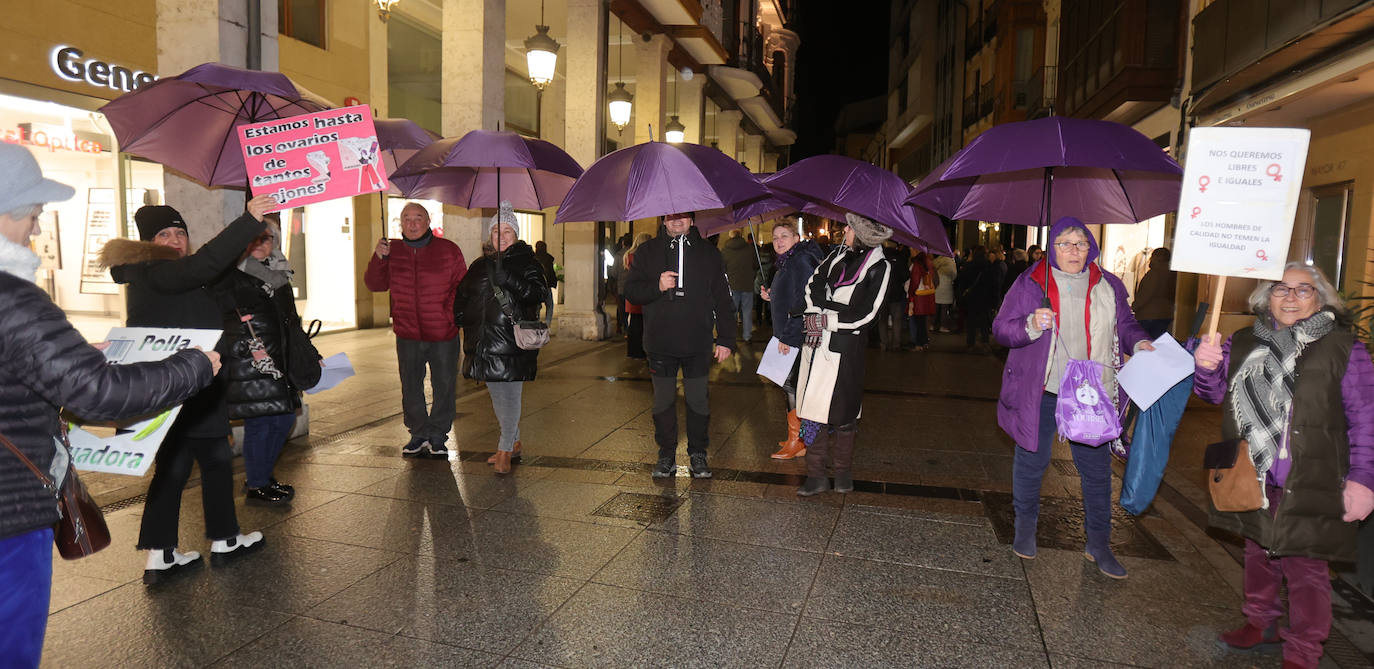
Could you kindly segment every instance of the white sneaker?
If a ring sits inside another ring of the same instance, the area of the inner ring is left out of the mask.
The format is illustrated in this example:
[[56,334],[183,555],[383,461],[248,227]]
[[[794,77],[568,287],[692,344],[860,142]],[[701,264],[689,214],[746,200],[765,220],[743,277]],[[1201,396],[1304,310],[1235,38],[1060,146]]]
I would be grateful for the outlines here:
[[162,582],[185,567],[199,563],[201,557],[198,552],[192,551],[182,553],[174,549],[155,549],[147,551],[148,555],[143,580],[144,584],[154,584]]
[[240,534],[227,540],[216,540],[212,542],[211,551],[211,563],[216,566],[221,566],[233,558],[247,553],[261,547],[265,542],[262,532],[255,531],[245,534]]

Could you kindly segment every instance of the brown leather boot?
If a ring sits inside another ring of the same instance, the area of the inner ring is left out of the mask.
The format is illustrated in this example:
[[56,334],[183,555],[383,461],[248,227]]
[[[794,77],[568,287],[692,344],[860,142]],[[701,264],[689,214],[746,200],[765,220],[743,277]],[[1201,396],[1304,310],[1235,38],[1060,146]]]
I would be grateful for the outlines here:
[[512,452],[502,451],[498,451],[495,455],[494,472],[499,475],[509,474],[511,471]]
[[[514,444],[510,459],[511,462],[519,462],[521,459],[521,451],[522,447],[521,443],[518,439]],[[487,459],[487,464],[495,464],[497,460],[497,454],[494,454]]]
[[789,430],[787,440],[779,443],[781,449],[769,457],[774,459],[785,460],[805,456],[806,452],[806,447],[804,442],[800,437],[801,420],[794,410],[788,413],[788,426]]

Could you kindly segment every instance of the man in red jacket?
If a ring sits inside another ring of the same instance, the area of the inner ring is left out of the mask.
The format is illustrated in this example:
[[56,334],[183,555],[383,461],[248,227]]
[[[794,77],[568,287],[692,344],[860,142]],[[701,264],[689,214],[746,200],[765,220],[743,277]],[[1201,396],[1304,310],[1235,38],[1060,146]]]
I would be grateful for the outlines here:
[[[391,317],[396,338],[398,363],[401,382],[404,423],[412,436],[402,450],[402,455],[447,458],[446,439],[456,415],[456,386],[460,348],[459,331],[454,322],[453,308],[456,288],[467,270],[463,254],[454,242],[432,235],[428,211],[418,203],[406,203],[401,214],[402,244],[395,244],[388,238],[380,239],[364,275],[365,285],[373,292],[390,291]],[[426,406],[423,384],[427,365],[429,371],[433,400],[432,410]]]

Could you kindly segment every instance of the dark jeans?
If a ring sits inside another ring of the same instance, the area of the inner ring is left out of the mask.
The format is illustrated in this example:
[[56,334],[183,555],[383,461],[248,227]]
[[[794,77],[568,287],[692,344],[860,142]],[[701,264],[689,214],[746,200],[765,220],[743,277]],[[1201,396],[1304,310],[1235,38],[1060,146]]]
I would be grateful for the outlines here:
[[161,549],[178,547],[179,517],[182,493],[190,474],[193,461],[199,465],[206,535],[211,540],[227,539],[239,534],[233,498],[232,467],[233,454],[226,437],[198,438],[181,436],[175,426],[156,454],[155,471],[146,498],[137,549]]
[[676,403],[676,379],[680,369],[682,373],[686,408],[686,429],[688,442],[687,451],[689,455],[705,455],[709,444],[709,402],[707,386],[709,369],[713,361],[712,353],[681,357],[650,354],[648,358],[654,393],[653,417],[655,426],[655,440],[658,446],[660,457],[669,457],[676,453],[678,434]]
[[991,309],[977,307],[968,309],[966,329],[966,343],[969,347],[975,345],[975,338],[985,344],[989,343],[993,313]]
[[906,307],[906,302],[888,302],[880,306],[877,318],[878,331],[881,347],[885,350],[896,350],[901,348],[903,323],[906,319],[905,311]]
[[913,346],[922,347],[929,345],[929,333],[927,329],[927,316],[923,315],[913,315],[908,317],[909,321],[909,327],[912,334],[912,338]]
[[1149,319],[1147,320],[1140,320],[1139,323],[1152,341],[1167,332],[1173,319]]
[[41,657],[49,609],[52,575],[53,529],[43,528],[0,540],[0,622],[0,662],[4,667],[38,668]]
[[935,325],[936,329],[955,330],[954,304],[937,304],[935,319]]
[[[1017,526],[1025,524],[1032,528],[1038,518],[1041,487],[1045,472],[1051,461],[1052,449],[1057,429],[1055,414],[1057,395],[1047,392],[1042,395],[1039,418],[1037,451],[1032,452],[1018,445],[1014,450],[1013,473],[1013,504]],[[1096,447],[1070,441],[1072,455],[1079,473],[1085,516],[1085,530],[1089,547],[1105,548],[1109,545],[1111,511],[1111,479],[1110,450],[1106,445]]]
[[629,325],[627,339],[627,356],[633,358],[642,359],[647,357],[643,347],[643,319],[644,317],[642,313],[627,313]]
[[294,413],[283,414],[248,418],[244,420],[243,455],[245,465],[246,481],[248,488],[262,488],[269,485],[275,463],[294,425],[296,417]]
[[[448,341],[428,342],[400,338],[396,339],[398,364],[401,382],[404,423],[413,438],[426,439],[436,445],[443,445],[456,417],[456,388],[460,347],[460,338],[456,336]],[[426,404],[423,384],[426,374],[428,368],[433,399],[432,410]]]

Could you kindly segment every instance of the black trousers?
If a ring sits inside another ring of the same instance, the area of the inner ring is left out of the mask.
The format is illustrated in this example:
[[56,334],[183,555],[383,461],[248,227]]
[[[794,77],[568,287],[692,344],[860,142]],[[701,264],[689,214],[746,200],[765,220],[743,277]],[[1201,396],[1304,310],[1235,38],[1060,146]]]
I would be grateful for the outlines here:
[[174,427],[156,455],[154,475],[147,493],[137,549],[162,549],[178,547],[179,514],[182,494],[190,474],[193,462],[199,465],[201,476],[201,493],[204,512],[206,537],[212,540],[228,539],[240,533],[234,505],[232,460],[233,456],[227,437],[200,438],[181,436]]
[[676,403],[676,381],[679,370],[682,372],[686,410],[687,451],[689,455],[705,455],[709,444],[709,416],[708,375],[713,359],[712,353],[684,357],[649,354],[648,359],[654,393],[653,417],[655,426],[655,439],[661,458],[674,455],[677,447],[678,433]]
[[[456,386],[459,369],[460,337],[456,336],[449,340],[433,342],[396,338],[397,356],[401,385],[404,423],[413,438],[426,439],[437,445],[443,445],[456,417]],[[428,370],[433,401],[432,408],[426,404],[423,384]]]

